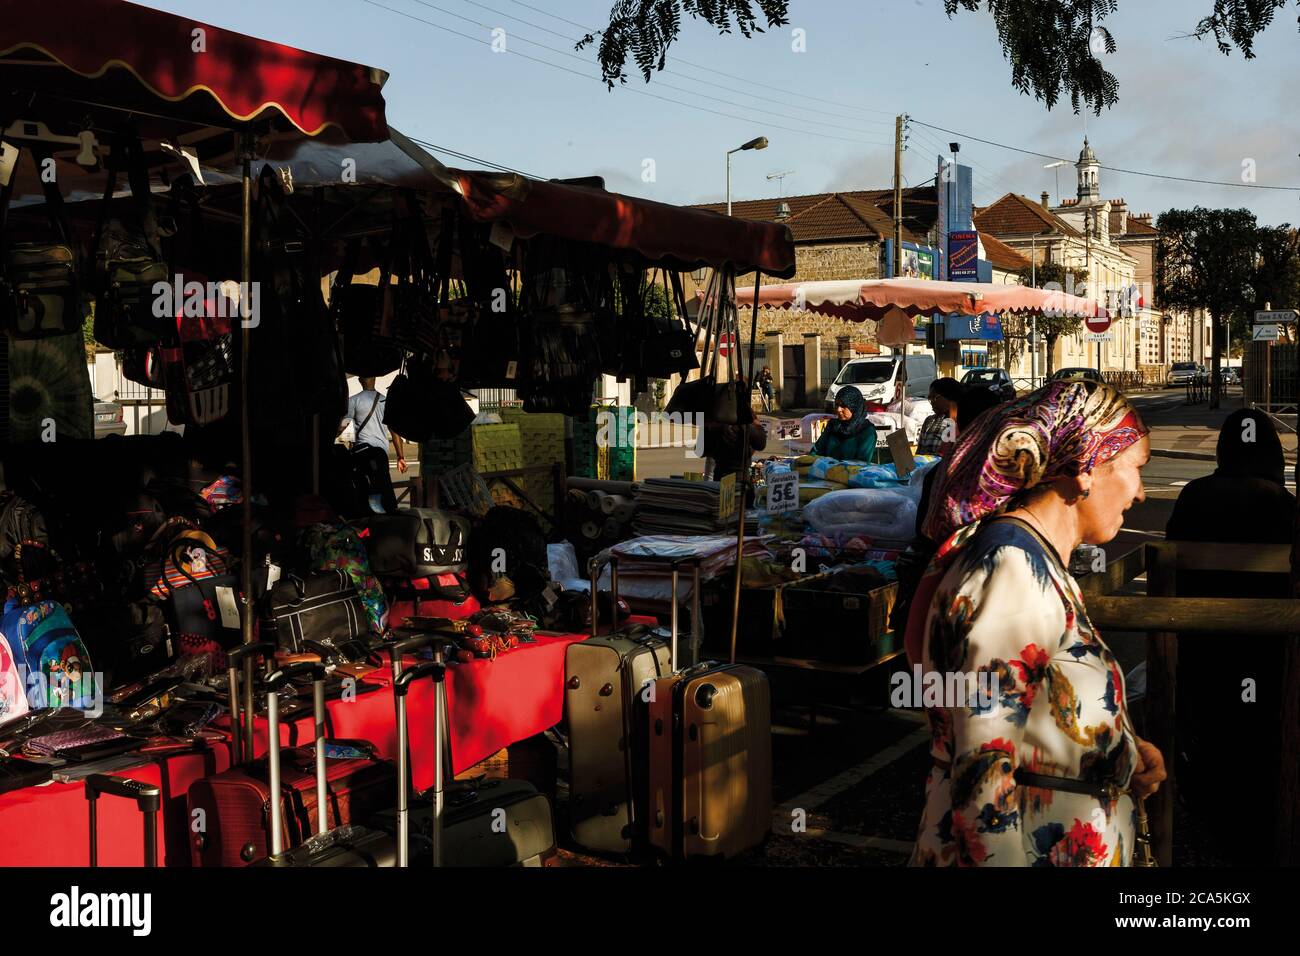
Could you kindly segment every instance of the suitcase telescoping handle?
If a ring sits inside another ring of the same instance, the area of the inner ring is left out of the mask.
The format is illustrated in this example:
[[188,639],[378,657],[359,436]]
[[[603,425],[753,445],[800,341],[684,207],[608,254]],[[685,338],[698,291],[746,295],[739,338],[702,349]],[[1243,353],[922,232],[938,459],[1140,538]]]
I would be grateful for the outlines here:
[[[589,563],[589,570],[591,578],[591,637],[598,637],[599,608],[599,578],[602,565],[599,556],[594,556]],[[614,554],[610,554],[605,558],[610,568],[611,582],[611,598],[612,618],[611,629],[616,630],[618,626],[618,559]]]
[[440,702],[446,667],[439,659],[415,665],[402,671],[393,683],[398,712],[398,772],[399,784],[397,810],[397,866],[404,868],[409,865],[409,798],[408,781],[410,772],[408,750],[409,745],[406,698],[412,683],[426,676],[431,676],[435,683],[435,750],[431,821],[431,838],[434,866],[440,865],[442,800],[443,794]]
[[701,563],[699,557],[672,559],[670,566],[671,576],[671,631],[670,672],[675,674],[678,668],[679,603],[678,598],[679,573],[682,565],[692,566],[693,572],[692,610],[691,629],[692,641],[699,641],[699,618],[701,575]]
[[245,658],[252,656],[262,656],[268,661],[272,660],[277,646],[273,643],[264,641],[241,645],[227,651],[230,724],[232,737],[234,764],[239,765],[252,758],[251,748],[248,754],[243,753],[244,738],[241,715],[239,689],[239,669]]
[[161,801],[161,791],[159,786],[114,775],[102,774],[92,774],[85,779],[85,795],[89,803],[89,859],[91,867],[97,867],[97,811],[98,799],[101,793],[135,800],[144,818],[144,858],[146,867],[157,867],[156,823]]
[[318,824],[318,834],[327,833],[327,797],[325,751],[324,665],[316,662],[303,662],[284,666],[267,675],[263,681],[267,697],[268,735],[269,792],[271,809],[271,857],[278,857],[283,849],[283,815],[281,781],[281,753],[278,691],[292,678],[302,674],[310,674],[313,683]]

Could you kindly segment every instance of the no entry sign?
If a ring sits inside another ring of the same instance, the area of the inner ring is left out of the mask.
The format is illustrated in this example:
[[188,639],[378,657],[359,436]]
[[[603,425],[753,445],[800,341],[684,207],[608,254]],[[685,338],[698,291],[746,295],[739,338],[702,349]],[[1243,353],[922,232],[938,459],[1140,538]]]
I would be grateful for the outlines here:
[[1101,333],[1108,331],[1112,322],[1109,317],[1089,317],[1084,320],[1088,332]]

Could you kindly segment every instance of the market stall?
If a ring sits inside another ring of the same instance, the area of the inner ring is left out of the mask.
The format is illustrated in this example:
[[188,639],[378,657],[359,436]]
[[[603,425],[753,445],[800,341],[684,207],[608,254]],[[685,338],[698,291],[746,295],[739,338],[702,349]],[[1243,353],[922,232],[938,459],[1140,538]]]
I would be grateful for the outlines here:
[[[383,121],[382,74],[127,4],[82,0],[71,13],[117,19],[92,52],[48,20],[24,14],[0,28],[0,71],[15,92],[3,140],[21,149],[6,186],[8,244],[54,225],[72,263],[65,302],[93,293],[95,338],[117,349],[133,380],[167,391],[168,416],[186,435],[91,442],[64,428],[57,442],[5,446],[5,518],[25,522],[0,562],[9,591],[0,726],[8,733],[0,811],[32,837],[10,843],[0,863],[83,861],[81,778],[101,770],[162,784],[165,863],[183,866],[187,845],[185,795],[192,784],[243,766],[265,750],[257,664],[223,674],[225,651],[278,636],[275,665],[310,657],[330,667],[329,733],[370,741],[377,759],[397,757],[391,693],[375,668],[375,644],[402,623],[444,628],[455,648],[447,683],[451,767],[457,772],[562,720],[566,647],[585,636],[587,597],[551,587],[535,518],[482,496],[484,476],[502,478],[525,498],[543,497],[533,475],[582,471],[571,463],[598,447],[591,387],[600,373],[645,378],[692,368],[691,342],[716,343],[720,328],[690,327],[678,273],[699,267],[790,276],[795,261],[788,230],[611,194],[594,186],[535,182],[446,169]],[[408,438],[455,446],[444,467],[424,472],[425,488],[455,510],[374,515],[340,506],[328,474],[346,372],[365,377],[400,369],[385,416]],[[463,389],[517,387],[521,402],[500,421],[465,429]],[[410,694],[414,782],[428,785],[431,690]],[[103,862],[136,862],[128,816],[116,805],[102,817]],[[109,710],[52,732],[56,704],[92,705],[91,674],[104,678]],[[183,41],[198,62],[156,69],[138,62]],[[33,664],[26,635],[57,629],[63,651]],[[220,713],[232,688],[252,718],[234,736]],[[44,400],[79,408],[85,399],[33,374]],[[62,855],[39,851],[52,827],[80,834]],[[508,576],[475,560],[501,548],[510,555]],[[307,718],[296,715],[283,730],[286,745],[303,742]],[[65,338],[80,352],[83,329],[70,304]],[[38,176],[45,149],[58,171],[56,191]],[[562,526],[563,486],[553,495],[550,534]],[[46,696],[31,698],[23,675],[40,673]],[[650,312],[655,294],[671,300],[667,314]],[[173,299],[158,312],[155,278]],[[352,698],[342,674],[365,685]]]

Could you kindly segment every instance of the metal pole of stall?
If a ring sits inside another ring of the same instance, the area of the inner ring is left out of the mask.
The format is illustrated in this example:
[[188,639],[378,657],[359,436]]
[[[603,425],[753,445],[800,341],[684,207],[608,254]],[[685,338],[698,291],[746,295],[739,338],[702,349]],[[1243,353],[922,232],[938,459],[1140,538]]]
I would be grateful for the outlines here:
[[[737,526],[737,542],[729,662],[735,663],[738,632],[738,622],[742,583],[746,491],[750,478],[750,457],[751,453],[749,425],[742,425],[742,468],[737,485],[740,501],[736,508]],[[753,380],[757,320],[761,282],[761,270],[755,269],[754,298],[752,308],[748,374],[743,395],[738,396],[738,400],[744,402],[747,410],[751,404],[749,387]]]
[[[241,269],[240,375],[241,457],[242,493],[241,628],[243,644],[254,643],[253,596],[252,496],[253,492],[251,438],[249,404],[249,368],[252,322],[254,318],[251,314],[251,237],[252,191],[251,166],[254,142],[252,128],[244,128],[241,138],[242,180]],[[251,759],[254,752],[254,723],[253,662],[251,655],[244,661],[244,753]]]

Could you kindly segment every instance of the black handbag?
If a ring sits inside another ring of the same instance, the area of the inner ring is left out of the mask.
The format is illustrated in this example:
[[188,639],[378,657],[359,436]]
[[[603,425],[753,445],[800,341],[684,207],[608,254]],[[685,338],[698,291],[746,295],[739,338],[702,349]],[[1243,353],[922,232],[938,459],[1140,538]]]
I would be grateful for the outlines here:
[[731,381],[719,381],[720,345],[725,335],[738,344],[734,299],[734,273],[728,269],[713,275],[706,291],[699,325],[703,328],[704,362],[699,379],[682,383],[675,389],[666,407],[666,412],[702,415],[706,422],[714,424],[748,424],[754,420],[747,387],[734,373]]
[[369,631],[368,611],[345,571],[331,569],[302,576],[290,575],[275,584],[267,596],[264,626],[265,639],[274,640],[280,648],[295,653],[302,653],[310,642],[329,648],[339,648],[353,641],[364,639]]
[[[79,333],[83,326],[84,313],[78,280],[78,267],[73,235],[67,221],[62,197],[56,184],[40,176],[46,199],[45,207],[55,242],[6,242],[6,215],[17,171],[0,193],[0,290],[0,327],[13,333],[15,337],[28,339]],[[50,157],[49,153],[32,153],[37,162]]]
[[384,406],[384,424],[398,435],[415,442],[425,442],[432,438],[449,439],[461,434],[473,422],[474,414],[457,384],[440,379],[428,359],[417,360],[407,359],[402,372],[390,383]]
[[238,644],[242,638],[241,629],[237,624],[231,628],[225,625],[222,619],[217,588],[222,587],[230,589],[238,601],[239,581],[235,575],[226,574],[192,580],[190,584],[170,591],[168,600],[175,632],[180,635],[192,635],[213,641],[228,649]]
[[366,548],[372,573],[381,577],[410,579],[460,571],[464,569],[465,551],[471,525],[465,517],[435,509],[420,508],[405,510],[395,514],[371,515],[359,521],[359,534]]
[[[97,296],[94,320],[95,341],[112,348],[124,349],[155,344],[169,332],[170,324],[182,305],[173,301],[170,315],[156,316],[154,309],[158,297],[154,291],[156,283],[171,284],[172,278],[162,252],[157,221],[153,208],[141,142],[120,136],[114,140],[113,154],[95,233],[94,252],[97,271]],[[129,186],[138,221],[131,225],[116,221],[106,224],[105,220],[116,186],[119,164],[124,157],[126,161]]]
[[[684,375],[700,366],[695,354],[695,335],[682,324],[681,320],[670,315],[666,317],[650,315],[651,290],[659,287],[652,282],[647,284],[643,294],[644,336],[640,346],[641,357],[640,372],[655,378],[668,378],[674,374]],[[670,309],[676,309],[679,315],[685,315],[684,297],[679,273],[669,271],[672,292]]]
[[376,334],[379,327],[384,324],[384,311],[392,309],[395,291],[390,282],[390,267],[387,261],[381,271],[379,285],[352,284],[359,252],[359,243],[350,240],[344,262],[336,274],[330,305],[342,338],[342,360],[345,373],[362,377],[380,377],[397,370],[402,363],[402,350],[396,340]]

